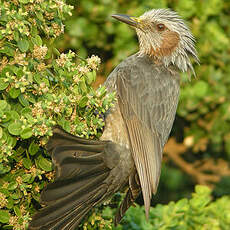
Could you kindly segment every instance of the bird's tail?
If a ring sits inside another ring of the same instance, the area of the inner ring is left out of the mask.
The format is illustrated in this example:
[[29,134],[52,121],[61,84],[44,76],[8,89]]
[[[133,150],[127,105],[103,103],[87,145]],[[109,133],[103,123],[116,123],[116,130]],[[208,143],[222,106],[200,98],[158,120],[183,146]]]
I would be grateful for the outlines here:
[[54,135],[50,139],[47,146],[48,151],[52,152],[52,157],[56,171],[56,177],[54,182],[50,184],[44,189],[41,195],[41,203],[45,205],[38,213],[34,215],[28,229],[33,230],[61,230],[74,230],[79,224],[82,219],[92,207],[106,199],[108,196],[107,190],[109,185],[105,181],[114,165],[118,163],[118,159],[116,154],[110,154],[110,157],[112,164],[107,164],[107,154],[114,143],[102,141],[95,141],[79,138],[67,133],[60,128],[56,127],[54,130]]

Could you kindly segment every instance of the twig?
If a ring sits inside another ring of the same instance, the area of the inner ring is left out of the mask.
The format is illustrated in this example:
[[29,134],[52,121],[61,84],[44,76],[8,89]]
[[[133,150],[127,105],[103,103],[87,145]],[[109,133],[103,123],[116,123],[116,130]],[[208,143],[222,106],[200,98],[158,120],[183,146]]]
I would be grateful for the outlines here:
[[206,185],[210,187],[211,187],[215,186],[213,185],[218,182],[222,176],[230,176],[230,169],[228,163],[222,159],[218,159],[215,163],[214,159],[208,158],[209,159],[195,161],[194,163],[189,163],[184,160],[182,156],[187,150],[187,148],[184,144],[180,144],[176,142],[174,138],[170,138],[164,150],[164,151],[170,159],[186,173],[192,176],[195,181],[200,184]]

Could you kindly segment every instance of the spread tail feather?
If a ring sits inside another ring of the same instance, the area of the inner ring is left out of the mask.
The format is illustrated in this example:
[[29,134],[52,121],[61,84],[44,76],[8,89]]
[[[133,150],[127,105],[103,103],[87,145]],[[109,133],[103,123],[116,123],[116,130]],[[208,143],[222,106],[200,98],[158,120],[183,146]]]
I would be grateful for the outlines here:
[[104,185],[100,185],[93,190],[89,192],[85,192],[85,194],[80,196],[81,197],[76,197],[72,195],[50,205],[40,210],[33,218],[30,224],[29,229],[50,230],[74,230],[79,224],[83,217],[87,214],[89,210],[93,207],[99,202],[100,202],[107,189]]
[[112,154],[108,162],[107,152],[111,152],[113,143],[104,141],[93,141],[80,138],[67,133],[60,128],[56,127],[54,130],[54,135],[50,139],[47,145],[48,151],[52,151],[52,157],[56,170],[56,177],[54,183],[48,184],[41,194],[41,203],[47,205],[32,217],[29,227],[30,230],[73,230],[77,227],[84,216],[88,213],[91,208],[105,200],[110,195],[107,191],[109,185],[105,181],[109,175],[110,171],[117,163],[119,159],[116,154]]

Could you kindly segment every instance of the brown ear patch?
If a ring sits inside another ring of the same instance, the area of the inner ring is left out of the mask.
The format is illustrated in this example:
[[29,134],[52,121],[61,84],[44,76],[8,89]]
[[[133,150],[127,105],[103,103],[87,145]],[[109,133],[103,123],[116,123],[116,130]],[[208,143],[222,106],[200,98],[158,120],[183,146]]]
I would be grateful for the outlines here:
[[166,32],[162,34],[163,37],[161,46],[158,48],[154,50],[155,49],[151,49],[151,56],[161,57],[164,56],[168,56],[174,51],[178,44],[180,40],[178,33],[175,33],[177,32],[166,30],[168,31],[164,31]]

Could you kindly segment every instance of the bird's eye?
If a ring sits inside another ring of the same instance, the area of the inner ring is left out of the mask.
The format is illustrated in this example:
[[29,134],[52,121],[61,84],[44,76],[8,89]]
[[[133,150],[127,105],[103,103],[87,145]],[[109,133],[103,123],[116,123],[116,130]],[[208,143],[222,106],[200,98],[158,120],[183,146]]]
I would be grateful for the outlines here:
[[163,24],[157,24],[157,27],[158,31],[164,31],[165,29],[165,25]]

